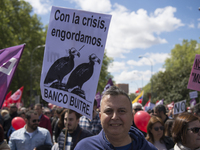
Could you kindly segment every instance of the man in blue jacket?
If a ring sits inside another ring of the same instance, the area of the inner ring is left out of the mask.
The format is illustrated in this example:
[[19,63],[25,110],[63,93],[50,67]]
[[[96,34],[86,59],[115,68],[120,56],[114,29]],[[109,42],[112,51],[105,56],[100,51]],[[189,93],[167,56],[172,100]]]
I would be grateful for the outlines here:
[[131,101],[129,97],[125,92],[114,86],[112,86],[103,94],[101,102],[101,108],[100,117],[103,130],[97,135],[92,137],[86,138],[80,141],[75,148],[75,150],[89,149],[96,150],[151,150],[156,150],[156,149],[150,142],[146,141],[146,140],[141,132],[137,129],[133,127],[132,126],[131,128],[133,115],[132,110],[132,106]]

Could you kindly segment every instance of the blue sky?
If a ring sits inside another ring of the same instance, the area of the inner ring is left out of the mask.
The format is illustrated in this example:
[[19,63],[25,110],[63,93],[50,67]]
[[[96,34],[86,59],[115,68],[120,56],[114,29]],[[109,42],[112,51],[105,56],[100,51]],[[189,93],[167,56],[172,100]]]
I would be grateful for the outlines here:
[[[170,51],[174,48],[175,44],[181,44],[183,39],[200,41],[200,12],[198,9],[200,6],[199,0],[24,0],[29,2],[33,7],[33,13],[36,13],[41,19],[44,25],[48,24],[51,10],[51,6],[57,6],[82,10],[84,10],[101,13],[111,14],[112,17],[106,45],[107,55],[114,59],[113,65],[109,66],[109,70],[114,77],[115,83],[125,83],[129,84],[129,92],[135,92],[140,87],[144,86],[149,82],[151,75],[151,66],[153,66],[153,74],[159,71],[164,71],[163,65],[166,58],[170,57]],[[140,59],[139,56],[146,56]]]

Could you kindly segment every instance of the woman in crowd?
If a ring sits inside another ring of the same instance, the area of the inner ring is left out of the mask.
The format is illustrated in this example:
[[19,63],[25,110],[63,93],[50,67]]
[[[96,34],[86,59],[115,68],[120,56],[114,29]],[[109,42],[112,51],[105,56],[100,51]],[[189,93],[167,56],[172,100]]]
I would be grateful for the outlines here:
[[192,113],[185,112],[180,114],[175,118],[175,120],[172,129],[172,136],[175,143],[174,150],[200,150],[200,122],[199,118],[192,114]]
[[161,118],[154,116],[152,116],[149,121],[147,127],[147,135],[146,139],[150,142],[159,150],[166,150],[166,149],[168,150],[173,149],[174,145],[174,143],[170,138],[165,136],[164,133],[164,124]]

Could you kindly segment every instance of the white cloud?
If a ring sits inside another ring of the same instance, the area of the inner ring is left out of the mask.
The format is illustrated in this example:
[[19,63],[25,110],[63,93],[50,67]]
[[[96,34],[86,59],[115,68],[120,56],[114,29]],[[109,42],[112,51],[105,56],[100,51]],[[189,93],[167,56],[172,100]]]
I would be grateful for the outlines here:
[[114,61],[110,66],[109,64],[108,71],[112,73],[117,72],[119,72],[123,70],[126,70],[127,66],[126,68],[126,63],[124,62],[120,62]]
[[195,28],[194,24],[192,23],[187,25],[189,26],[187,27],[191,28]]
[[78,7],[82,8],[84,10],[96,12],[107,12],[111,11],[112,4],[111,6],[110,0],[70,0],[70,2],[74,2],[76,3]]
[[200,23],[198,23],[198,28],[200,28]]
[[166,39],[162,39],[162,38],[158,36],[163,32],[170,32],[184,25],[181,22],[181,20],[174,17],[174,13],[176,12],[176,8],[170,7],[160,8],[155,10],[155,12],[150,15],[148,15],[146,10],[142,9],[137,10],[139,11],[133,12],[135,11],[131,12],[124,7],[118,4],[115,4],[113,9],[111,13],[112,17],[110,26],[109,31],[107,43],[107,48],[108,56],[117,57],[124,57],[123,54],[128,53],[132,50],[136,48],[140,48],[144,49],[152,46],[153,45],[167,43]]
[[152,71],[148,70],[144,72],[139,72],[135,70],[131,71],[122,71],[121,73],[114,76],[114,81],[115,79],[116,83],[129,82],[133,81],[134,80],[144,80],[149,81],[151,76],[151,72]]
[[151,65],[154,65],[159,63],[160,64],[164,63],[167,57],[168,58],[171,56],[167,53],[146,53],[144,56],[146,57],[143,57],[137,62],[133,60],[131,60],[127,61],[127,64],[135,66]]
[[52,1],[50,0],[24,0],[28,2],[32,5],[34,12],[34,13],[39,14],[46,14],[50,11],[52,3]]

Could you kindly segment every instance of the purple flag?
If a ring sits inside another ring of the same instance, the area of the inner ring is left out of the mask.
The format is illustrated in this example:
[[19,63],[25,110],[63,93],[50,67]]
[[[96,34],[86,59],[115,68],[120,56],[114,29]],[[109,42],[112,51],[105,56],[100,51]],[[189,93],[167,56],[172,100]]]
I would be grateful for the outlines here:
[[2,105],[11,81],[12,79],[19,62],[20,59],[25,46],[25,44],[20,45],[7,48],[0,50],[0,109]]
[[111,78],[110,78],[107,83],[105,87],[104,88],[104,92],[103,90],[102,94],[111,86],[113,86],[113,83]]
[[190,107],[192,108],[195,104],[196,106],[196,99],[192,99],[190,102]]
[[95,96],[95,98],[97,102],[97,108],[99,108],[100,107],[101,95],[99,91]]

